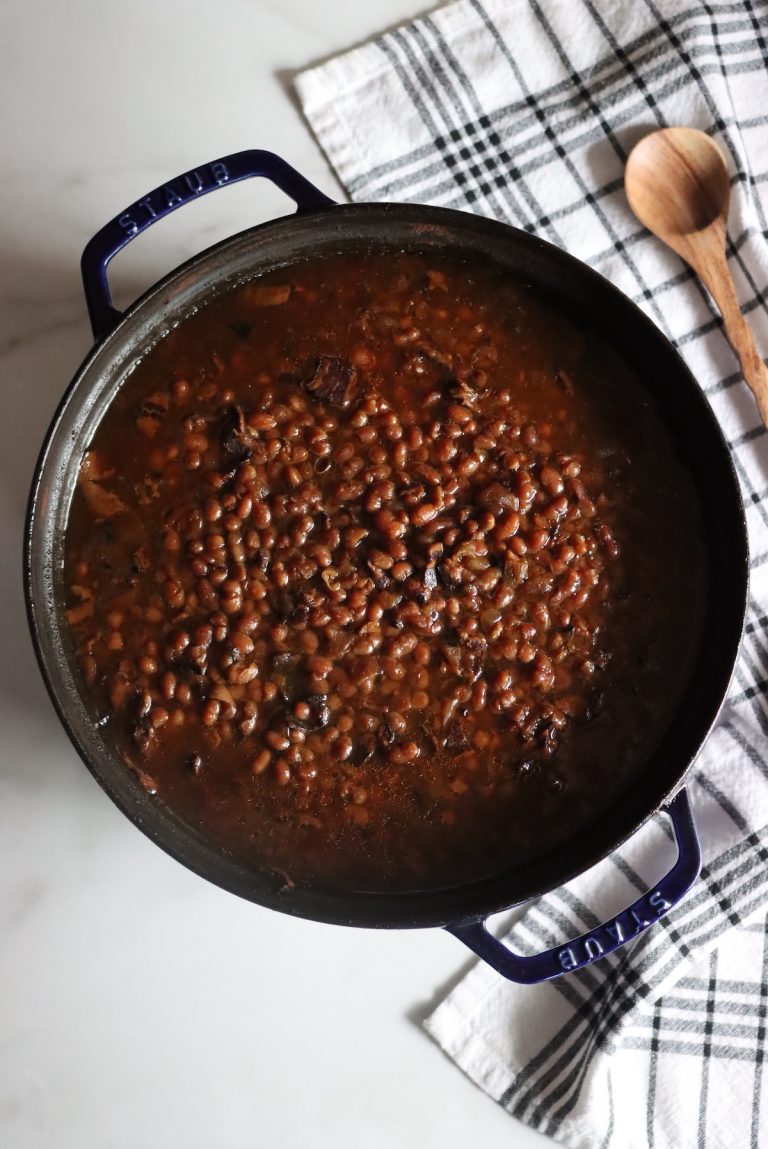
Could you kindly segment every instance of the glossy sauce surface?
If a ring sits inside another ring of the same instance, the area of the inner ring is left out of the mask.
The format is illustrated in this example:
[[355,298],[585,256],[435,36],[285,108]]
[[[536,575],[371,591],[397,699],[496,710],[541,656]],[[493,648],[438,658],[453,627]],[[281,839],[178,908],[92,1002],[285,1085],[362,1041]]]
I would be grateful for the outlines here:
[[535,856],[585,826],[645,760],[673,716],[697,651],[706,589],[699,509],[692,483],[647,395],[605,344],[496,268],[422,254],[349,252],[274,272],[213,302],[164,339],[136,369],[102,421],[82,465],[67,534],[68,616],[90,703],[147,789],[228,850],[299,880],[369,888],[429,888],[476,878]]

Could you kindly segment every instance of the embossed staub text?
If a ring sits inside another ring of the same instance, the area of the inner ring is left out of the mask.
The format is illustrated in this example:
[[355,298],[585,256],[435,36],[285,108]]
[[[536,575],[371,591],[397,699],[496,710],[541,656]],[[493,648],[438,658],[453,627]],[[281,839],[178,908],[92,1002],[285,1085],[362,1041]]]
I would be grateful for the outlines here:
[[194,170],[179,178],[164,185],[131,207],[116,220],[118,225],[128,236],[133,236],[153,220],[173,209],[203,193],[228,182],[231,176],[225,163],[218,161]]
[[562,969],[567,972],[580,968],[596,958],[615,949],[641,932],[671,907],[671,903],[666,899],[661,889],[657,888],[615,918],[559,950],[557,956]]

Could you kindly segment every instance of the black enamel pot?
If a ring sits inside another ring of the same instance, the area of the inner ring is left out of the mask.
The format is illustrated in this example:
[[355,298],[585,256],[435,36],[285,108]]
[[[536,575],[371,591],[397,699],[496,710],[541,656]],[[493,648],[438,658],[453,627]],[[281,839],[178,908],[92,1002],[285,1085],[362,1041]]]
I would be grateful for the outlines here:
[[[707,401],[676,351],[642,312],[607,281],[573,257],[535,237],[504,224],[453,210],[398,204],[336,205],[283,161],[267,152],[246,151],[198,168],[151,192],[112,221],[87,244],[82,265],[86,297],[97,343],[69,387],[55,415],[40,454],[31,492],[26,533],[25,584],[32,637],[46,685],[65,729],[91,773],[133,823],[182,864],[229,891],[276,910],[329,923],[373,927],[447,927],[508,978],[537,982],[585,965],[639,934],[683,896],[699,874],[699,847],[683,782],[713,725],[728,688],[743,629],[748,583],[748,554],[744,509],[727,445]],[[587,828],[539,859],[485,880],[442,890],[387,893],[345,892],[299,884],[288,890],[270,871],[244,866],[206,840],[145,791],[89,714],[79,691],[76,664],[68,642],[60,589],[64,530],[82,456],[102,416],[133,365],[173,326],[216,294],[262,271],[346,246],[381,243],[492,259],[588,324],[633,365],[641,359],[643,384],[657,405],[696,484],[703,509],[709,595],[704,636],[698,660],[670,727],[647,763]],[[560,948],[528,958],[511,953],[485,929],[485,918],[563,884],[607,855],[661,809],[672,817],[679,853],[672,871],[617,918]],[[205,251],[166,276],[122,315],[112,307],[106,276],[107,261],[130,239],[160,218],[201,194],[251,176],[268,177],[297,203],[297,214],[250,229]]]

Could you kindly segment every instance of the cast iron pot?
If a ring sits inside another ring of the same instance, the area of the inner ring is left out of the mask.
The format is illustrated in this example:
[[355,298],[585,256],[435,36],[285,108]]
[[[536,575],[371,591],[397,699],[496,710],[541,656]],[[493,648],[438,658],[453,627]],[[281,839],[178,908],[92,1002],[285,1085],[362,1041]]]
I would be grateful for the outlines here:
[[[697,879],[701,855],[683,780],[698,755],[724,700],[742,635],[748,583],[748,553],[744,511],[729,451],[708,403],[673,347],[634,304],[587,266],[552,245],[510,226],[454,210],[386,203],[337,206],[279,157],[255,150],[238,153],[193,170],[151,192],[103,228],[86,247],[81,264],[88,308],[97,343],[70,385],[51,424],[35,472],[26,525],[25,580],[30,629],[43,675],[62,723],[88,769],[122,811],[151,839],[191,870],[226,889],[262,905],[305,918],[343,925],[401,928],[444,926],[510,980],[534,983],[583,966],[638,935],[677,902]],[[261,271],[343,247],[379,242],[494,259],[519,279],[536,286],[606,339],[635,367],[658,406],[697,485],[704,511],[710,602],[699,659],[673,722],[645,766],[588,828],[539,859],[489,879],[447,889],[383,893],[286,884],[268,870],[245,866],[207,841],[143,789],[90,716],[79,690],[80,680],[63,613],[60,589],[64,531],[81,459],[102,416],[131,369],[171,327],[215,295]],[[679,853],[672,870],[622,914],[569,943],[535,956],[517,956],[487,932],[485,918],[563,884],[610,853],[660,809],[670,815]],[[203,252],[168,275],[121,315],[112,305],[106,275],[107,262],[138,233],[179,206],[208,192],[254,175],[268,178],[297,203],[297,214],[250,229]]]

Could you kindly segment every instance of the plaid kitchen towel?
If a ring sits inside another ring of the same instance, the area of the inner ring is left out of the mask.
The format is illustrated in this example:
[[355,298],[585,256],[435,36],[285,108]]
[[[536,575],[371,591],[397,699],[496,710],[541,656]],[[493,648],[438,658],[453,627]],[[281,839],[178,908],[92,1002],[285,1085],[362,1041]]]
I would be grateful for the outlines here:
[[[664,921],[609,959],[541,987],[516,987],[479,962],[426,1022],[428,1030],[464,1071],[512,1114],[574,1149],[768,1145],[768,778],[768,440],[710,299],[690,271],[637,224],[623,194],[623,169],[631,145],[654,127],[681,124],[702,128],[716,139],[728,157],[733,180],[728,255],[740,299],[764,352],[768,347],[768,0],[727,3],[657,0],[461,0],[299,76],[297,86],[306,115],[350,196],[356,200],[406,200],[439,204],[504,219],[564,247],[603,273],[640,304],[680,349],[710,400],[730,443],[745,497],[751,542],[752,590],[747,634],[726,709],[700,760],[689,788],[704,848],[703,875],[683,903]],[[520,952],[534,952],[592,928],[628,903],[663,874],[675,852],[661,816],[594,871],[529,907],[507,939]]]

